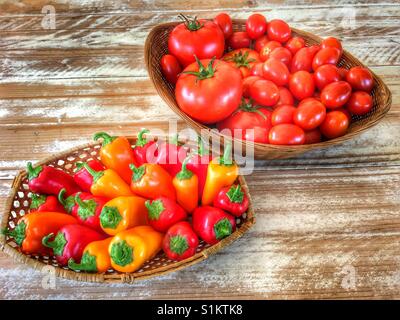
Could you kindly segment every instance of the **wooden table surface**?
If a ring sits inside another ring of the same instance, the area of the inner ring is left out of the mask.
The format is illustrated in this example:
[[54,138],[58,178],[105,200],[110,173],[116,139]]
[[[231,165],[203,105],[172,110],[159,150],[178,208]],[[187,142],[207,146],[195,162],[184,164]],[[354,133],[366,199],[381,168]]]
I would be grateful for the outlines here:
[[[0,298],[14,299],[121,298],[137,299],[160,298],[400,298],[400,5],[398,1],[319,1],[273,1],[207,0],[141,1],[27,1],[0,0],[0,213],[5,211],[5,203],[13,177],[28,161],[36,161],[57,152],[88,142],[95,131],[107,131],[117,134],[131,134],[142,127],[167,129],[166,119],[179,119],[157,95],[144,68],[143,47],[147,32],[158,23],[175,20],[178,12],[212,18],[218,11],[225,11],[237,18],[246,18],[253,12],[261,12],[270,19],[279,17],[287,20],[292,26],[323,36],[336,36],[343,40],[344,47],[362,60],[384,79],[393,93],[393,104],[389,113],[380,124],[350,142],[329,149],[311,152],[295,159],[257,162],[255,173],[247,178],[257,214],[257,223],[248,234],[205,262],[163,277],[130,285],[109,285],[82,283],[57,279],[55,290],[42,287],[43,274],[18,264],[0,252]],[[42,29],[42,6],[51,3],[56,8],[56,30]]]

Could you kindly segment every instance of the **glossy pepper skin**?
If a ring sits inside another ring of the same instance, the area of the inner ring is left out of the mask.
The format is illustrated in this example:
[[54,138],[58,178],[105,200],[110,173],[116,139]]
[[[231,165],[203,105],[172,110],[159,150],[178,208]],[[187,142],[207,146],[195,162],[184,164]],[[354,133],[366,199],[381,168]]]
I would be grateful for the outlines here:
[[126,183],[130,183],[132,173],[129,167],[129,165],[133,163],[136,164],[133,150],[130,143],[126,137],[119,137],[111,136],[104,132],[99,132],[94,135],[94,140],[103,139],[102,146],[100,150],[100,157],[101,161],[107,168],[115,171]]
[[64,207],[61,205],[56,197],[52,195],[41,195],[33,193],[32,192],[31,197],[30,212],[56,212],[65,213]]
[[187,164],[187,168],[197,176],[198,180],[198,199],[201,200],[202,198],[204,188],[206,180],[208,168],[208,164],[212,161],[212,156],[206,148],[205,150],[204,143],[199,135],[198,140],[198,149],[195,153],[191,155],[189,160]]
[[[82,191],[89,192],[91,187],[93,183],[93,176],[84,168],[83,163],[79,162],[81,163],[77,163],[77,171],[74,173],[73,178],[76,184],[80,187]],[[94,159],[87,162],[87,163],[89,167],[96,171],[102,171],[106,169],[104,165],[98,160]]]
[[202,207],[198,207],[193,213],[193,221],[192,219],[193,228],[197,235],[207,243],[213,245],[234,232],[236,228],[235,218],[222,210],[222,209],[209,206],[204,206]]
[[145,205],[146,199],[136,196],[125,196],[115,198],[107,202],[104,206],[100,215],[100,225],[104,232],[110,235],[115,235],[122,231],[141,225],[147,225],[147,211]]
[[107,169],[102,171],[95,171],[89,167],[85,162],[83,166],[87,169],[86,170],[93,176],[93,182],[90,190],[93,195],[105,197],[110,199],[115,198],[121,196],[128,196],[132,195],[132,191],[131,191],[129,186],[115,171],[111,169]]
[[162,246],[163,234],[154,230],[151,226],[139,226],[121,232],[115,236],[113,238],[109,246],[109,256],[110,254],[112,268],[120,272],[133,272],[139,269],[144,263],[152,258],[161,250]]
[[87,245],[83,251],[82,257],[80,263],[76,263],[73,258],[69,259],[68,264],[69,268],[75,271],[79,271],[92,272],[103,273],[111,268],[111,260],[108,252],[108,248],[111,241],[113,237],[109,237],[109,238],[102,240],[92,242]]
[[232,146],[229,142],[225,148],[223,157],[214,158],[208,166],[207,175],[203,194],[202,199],[202,206],[211,205],[218,193],[223,187],[232,185],[238,176],[239,170],[238,166],[234,163],[231,157],[231,150]]
[[249,203],[249,199],[243,191],[240,185],[234,185],[227,187],[222,188],[214,200],[213,206],[222,209],[228,212],[237,217],[239,217],[248,210]]
[[165,233],[170,227],[176,223],[187,219],[187,214],[183,208],[178,205],[175,201],[169,198],[165,197],[159,197],[151,201],[147,200],[145,203],[147,210],[147,216],[150,227],[151,226],[157,231]]
[[64,226],[79,223],[76,219],[70,215],[64,213],[52,212],[41,212],[40,214],[33,212],[22,217],[18,222],[17,226],[12,230],[3,230],[4,234],[14,238],[15,242],[20,246],[22,251],[26,254],[49,254],[49,249],[42,245],[42,238],[50,233],[56,233]]
[[[137,165],[140,166],[145,163],[153,163],[153,161],[151,160],[156,160],[156,158],[158,152],[156,148],[156,142],[152,140],[150,141],[143,137],[144,135],[145,134],[151,132],[147,129],[142,129],[139,133],[135,144],[133,149],[134,155],[136,162]],[[155,152],[147,154],[154,146]],[[152,155],[155,159],[151,159]]]
[[183,163],[181,171],[174,177],[173,182],[176,191],[177,201],[180,206],[190,214],[198,205],[199,198],[198,197],[198,177],[193,173],[187,169],[187,161],[191,158],[186,158]]
[[169,141],[161,142],[158,146],[158,152],[156,160],[156,163],[165,169],[170,175],[174,177],[181,169],[182,164],[183,160],[187,157],[188,150],[179,144],[178,135]]
[[67,196],[80,191],[73,178],[68,174],[60,169],[49,166],[44,165],[33,168],[32,163],[28,162],[27,166],[28,180],[28,184],[31,191],[35,193],[44,194],[48,194],[57,196],[61,189],[66,189]]
[[137,167],[131,164],[131,169],[133,173],[130,187],[132,192],[137,195],[150,199],[154,199],[160,196],[164,196],[170,198],[174,200],[176,199],[176,193],[174,187],[172,183],[172,178],[169,173],[158,164],[147,163]]
[[[56,234],[52,232],[42,238],[42,245],[52,249],[58,263],[63,266],[66,266],[71,258],[77,261],[81,259],[85,247],[92,242],[102,240],[106,237],[102,234],[85,226],[78,224],[72,224],[62,227]],[[51,242],[50,239],[54,239]]]
[[186,221],[182,221],[175,224],[169,228],[163,240],[163,250],[169,259],[178,261],[186,259],[194,255],[198,246],[199,242],[198,236],[196,234],[189,223]]

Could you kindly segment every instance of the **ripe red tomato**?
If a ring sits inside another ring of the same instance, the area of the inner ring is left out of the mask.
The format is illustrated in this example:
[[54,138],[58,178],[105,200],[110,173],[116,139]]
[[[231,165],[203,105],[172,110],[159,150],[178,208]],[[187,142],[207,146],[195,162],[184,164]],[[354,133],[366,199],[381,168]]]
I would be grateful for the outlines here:
[[244,77],[242,86],[243,90],[243,94],[242,92],[243,97],[247,98],[250,96],[249,89],[252,84],[257,80],[259,80],[263,78],[259,76],[250,76],[245,78]]
[[343,50],[342,47],[341,43],[337,38],[331,37],[329,37],[325,39],[321,42],[321,48],[324,49],[322,48],[332,47],[338,49],[340,52],[341,55]]
[[367,113],[371,110],[373,105],[373,101],[372,97],[369,93],[362,91],[357,91],[353,93],[352,94],[349,99],[346,106],[349,112],[355,115],[363,115]]
[[293,117],[294,123],[299,126],[303,129],[307,131],[308,130],[312,130],[316,128],[324,121],[326,114],[326,109],[324,105],[320,102],[316,100],[314,101],[309,100],[309,101],[302,103],[298,107],[295,111]]
[[306,131],[305,134],[305,144],[312,144],[321,142],[321,134],[319,129],[318,128],[310,131]]
[[223,61],[225,61],[234,67],[238,69],[241,73],[243,78],[244,78],[250,75],[250,70],[255,64],[260,62],[259,54],[255,51],[247,48],[243,48],[241,49],[237,49],[227,53],[222,58]]
[[312,62],[315,55],[320,48],[319,46],[313,45],[315,46],[301,48],[293,57],[291,64],[291,72],[293,73],[302,70],[310,72],[312,71]]
[[314,80],[316,85],[319,90],[321,90],[327,85],[333,82],[336,82],[341,80],[341,79],[338,68],[336,66],[329,64],[328,64],[320,66],[315,72],[314,75]]
[[335,110],[327,113],[325,119],[319,128],[321,132],[326,138],[331,139],[339,137],[344,135],[347,131],[349,125],[349,121],[347,117],[343,112]]
[[262,79],[263,80],[258,80],[251,84],[249,90],[250,96],[256,104],[263,106],[274,106],[278,102],[279,98],[279,90],[277,86],[271,81]]
[[305,41],[303,38],[299,37],[294,37],[290,39],[289,39],[285,45],[285,47],[291,51],[292,55],[295,55],[300,49],[305,47]]
[[279,47],[281,47],[281,45],[279,42],[275,41],[269,41],[260,51],[260,57],[261,61],[265,61],[268,60],[272,51]]
[[343,107],[344,108],[335,109],[335,111],[339,111],[344,113],[347,116],[349,123],[350,124],[352,120],[352,117],[349,111]]
[[224,38],[227,39],[233,34],[233,30],[231,17],[228,14],[224,13],[220,13],[213,19],[214,23],[218,25],[223,33],[224,34]]
[[296,72],[290,76],[289,83],[289,89],[295,98],[299,100],[302,100],[306,98],[314,96],[313,95],[315,90],[315,86],[313,76],[309,72],[305,71],[298,71]]
[[350,84],[345,81],[334,82],[329,84],[325,86],[321,93],[321,102],[328,108],[338,108],[346,104],[349,99],[351,95],[352,90]]
[[282,105],[294,105],[294,98],[290,91],[285,87],[278,87],[279,91],[279,99],[275,107]]
[[371,73],[368,69],[358,66],[350,69],[346,77],[347,82],[349,83],[354,90],[359,90],[369,92],[371,91],[374,85],[374,82],[373,77]]
[[176,26],[170,33],[168,41],[168,47],[170,54],[175,56],[184,68],[195,61],[195,55],[199,59],[210,59],[214,57],[218,59],[222,57],[225,47],[225,41],[223,33],[219,27],[214,22],[206,20],[198,20],[194,18],[193,20],[189,20]]
[[264,35],[258,38],[257,38],[254,44],[254,50],[258,52],[260,52],[263,47],[270,41],[267,36],[268,35]]
[[299,145],[304,144],[305,140],[305,134],[304,130],[296,125],[292,124],[281,124],[272,127],[269,132],[269,143],[276,145]]
[[178,61],[175,56],[169,54],[165,54],[161,59],[161,69],[163,74],[167,79],[170,83],[175,84],[182,69]]
[[262,15],[257,13],[255,14],[250,15],[246,21],[246,31],[250,38],[252,39],[256,39],[264,34],[267,28],[267,22],[266,18]]
[[312,67],[314,71],[318,69],[318,67],[323,66],[321,65],[329,64],[336,65],[340,59],[341,53],[338,49],[331,47],[326,47],[317,52],[313,58]]
[[276,48],[271,52],[269,56],[270,58],[274,58],[283,62],[289,69],[291,65],[292,56],[291,52],[286,48],[282,47],[277,47],[279,48]]
[[295,107],[291,105],[281,105],[276,108],[272,113],[271,120],[272,125],[275,126],[281,124],[289,124],[293,123],[293,117],[296,110],[296,107]]
[[340,68],[338,68],[339,74],[340,74],[341,80],[345,80],[346,82],[347,73],[348,75],[349,70],[342,67]]
[[290,39],[291,35],[291,30],[289,26],[285,21],[278,19],[274,19],[268,23],[267,30],[267,34],[270,40],[274,40],[280,42],[280,43],[284,43]]
[[[175,89],[175,94],[178,105],[186,114],[198,121],[208,124],[217,122],[222,120],[229,116],[240,105],[242,94],[242,78],[239,71],[225,62],[220,60],[212,60],[207,59],[189,65],[179,77]],[[198,75],[186,73],[184,72],[193,72],[198,73]],[[198,72],[201,67],[202,72]]]
[[254,128],[246,129],[244,135],[243,139],[245,140],[252,141],[258,143],[269,143],[269,139],[268,135],[269,133],[269,129],[263,127],[259,127],[255,126]]
[[254,76],[258,76],[262,77],[263,75],[263,62],[259,62],[259,63],[254,64],[250,70],[250,75]]
[[251,41],[250,37],[248,36],[246,32],[245,32],[239,31],[241,32],[234,32],[227,42],[229,47],[233,49],[248,48],[250,47]]
[[279,60],[272,58],[271,58],[264,62],[263,69],[263,76],[264,78],[273,82],[278,86],[284,86],[288,84],[290,74],[288,69],[286,65],[282,62]]

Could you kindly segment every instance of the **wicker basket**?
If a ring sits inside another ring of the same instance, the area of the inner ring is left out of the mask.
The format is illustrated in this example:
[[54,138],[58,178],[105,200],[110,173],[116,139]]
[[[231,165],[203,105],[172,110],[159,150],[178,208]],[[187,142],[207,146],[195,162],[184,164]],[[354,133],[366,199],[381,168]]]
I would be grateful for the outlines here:
[[[103,274],[94,274],[82,272],[76,272],[64,267],[59,266],[54,256],[24,255],[19,249],[13,238],[10,238],[0,234],[0,249],[20,262],[41,270],[48,265],[54,266],[56,275],[65,278],[80,281],[102,282],[109,283],[132,283],[137,280],[147,279],[181,269],[205,260],[209,256],[217,252],[231,243],[242,235],[253,225],[255,221],[253,209],[248,187],[243,177],[239,176],[238,181],[241,185],[244,191],[250,200],[250,205],[248,211],[241,217],[236,219],[237,227],[235,232],[215,245],[209,246],[201,240],[196,254],[188,259],[178,262],[169,260],[161,251],[156,257],[149,261],[139,270],[133,273],[125,274],[110,270]],[[31,200],[29,196],[30,193],[27,182],[26,171],[21,171],[13,181],[11,193],[6,204],[6,210],[3,215],[1,229],[6,228],[13,229],[20,217],[28,212]],[[74,165],[79,161],[87,161],[99,157],[100,143],[92,143],[79,147],[75,148],[53,156],[38,163],[37,165],[42,165],[47,164],[62,169],[68,173],[72,173],[76,166]],[[130,138],[131,143],[134,144],[135,138]]]
[[[389,110],[391,105],[391,93],[380,77],[371,71],[375,81],[375,86],[372,92],[374,107],[369,113],[363,116],[353,116],[353,120],[346,135],[338,138],[314,144],[295,146],[280,146],[258,143],[235,139],[235,143],[243,144],[242,150],[246,150],[244,145],[249,144],[254,145],[255,158],[260,159],[266,159],[287,158],[292,157],[313,149],[328,147],[346,141],[377,124]],[[173,111],[181,117],[187,124],[198,132],[203,129],[208,129],[210,128],[194,120],[180,110],[176,102],[174,94],[174,86],[167,81],[162,74],[160,68],[160,60],[162,56],[168,52],[168,38],[170,31],[180,22],[172,22],[159,25],[153,28],[146,39],[145,50],[145,60],[149,75],[156,89],[159,94]],[[310,33],[292,28],[292,34],[303,37],[308,45],[317,44],[321,42],[321,38]],[[361,62],[345,50],[339,65],[348,68],[355,66],[364,66]],[[240,31],[245,29],[245,20],[233,20],[233,27],[235,31]],[[211,136],[220,137],[222,136],[213,130],[209,130]]]

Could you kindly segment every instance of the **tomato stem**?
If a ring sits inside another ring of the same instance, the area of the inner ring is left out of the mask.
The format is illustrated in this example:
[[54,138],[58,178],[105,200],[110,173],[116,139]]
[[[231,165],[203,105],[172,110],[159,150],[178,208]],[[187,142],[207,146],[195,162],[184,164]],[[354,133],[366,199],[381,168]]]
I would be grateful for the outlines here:
[[190,74],[195,76],[198,78],[195,80],[202,80],[206,79],[211,78],[214,76],[216,69],[212,67],[215,60],[215,57],[212,58],[208,64],[206,68],[197,57],[198,56],[194,55],[196,61],[199,67],[199,71],[187,71],[181,72],[185,74]]
[[184,23],[188,30],[192,31],[196,31],[203,27],[203,24],[198,21],[196,16],[193,18],[189,16],[186,16],[182,14],[179,14],[178,17],[184,21]]

